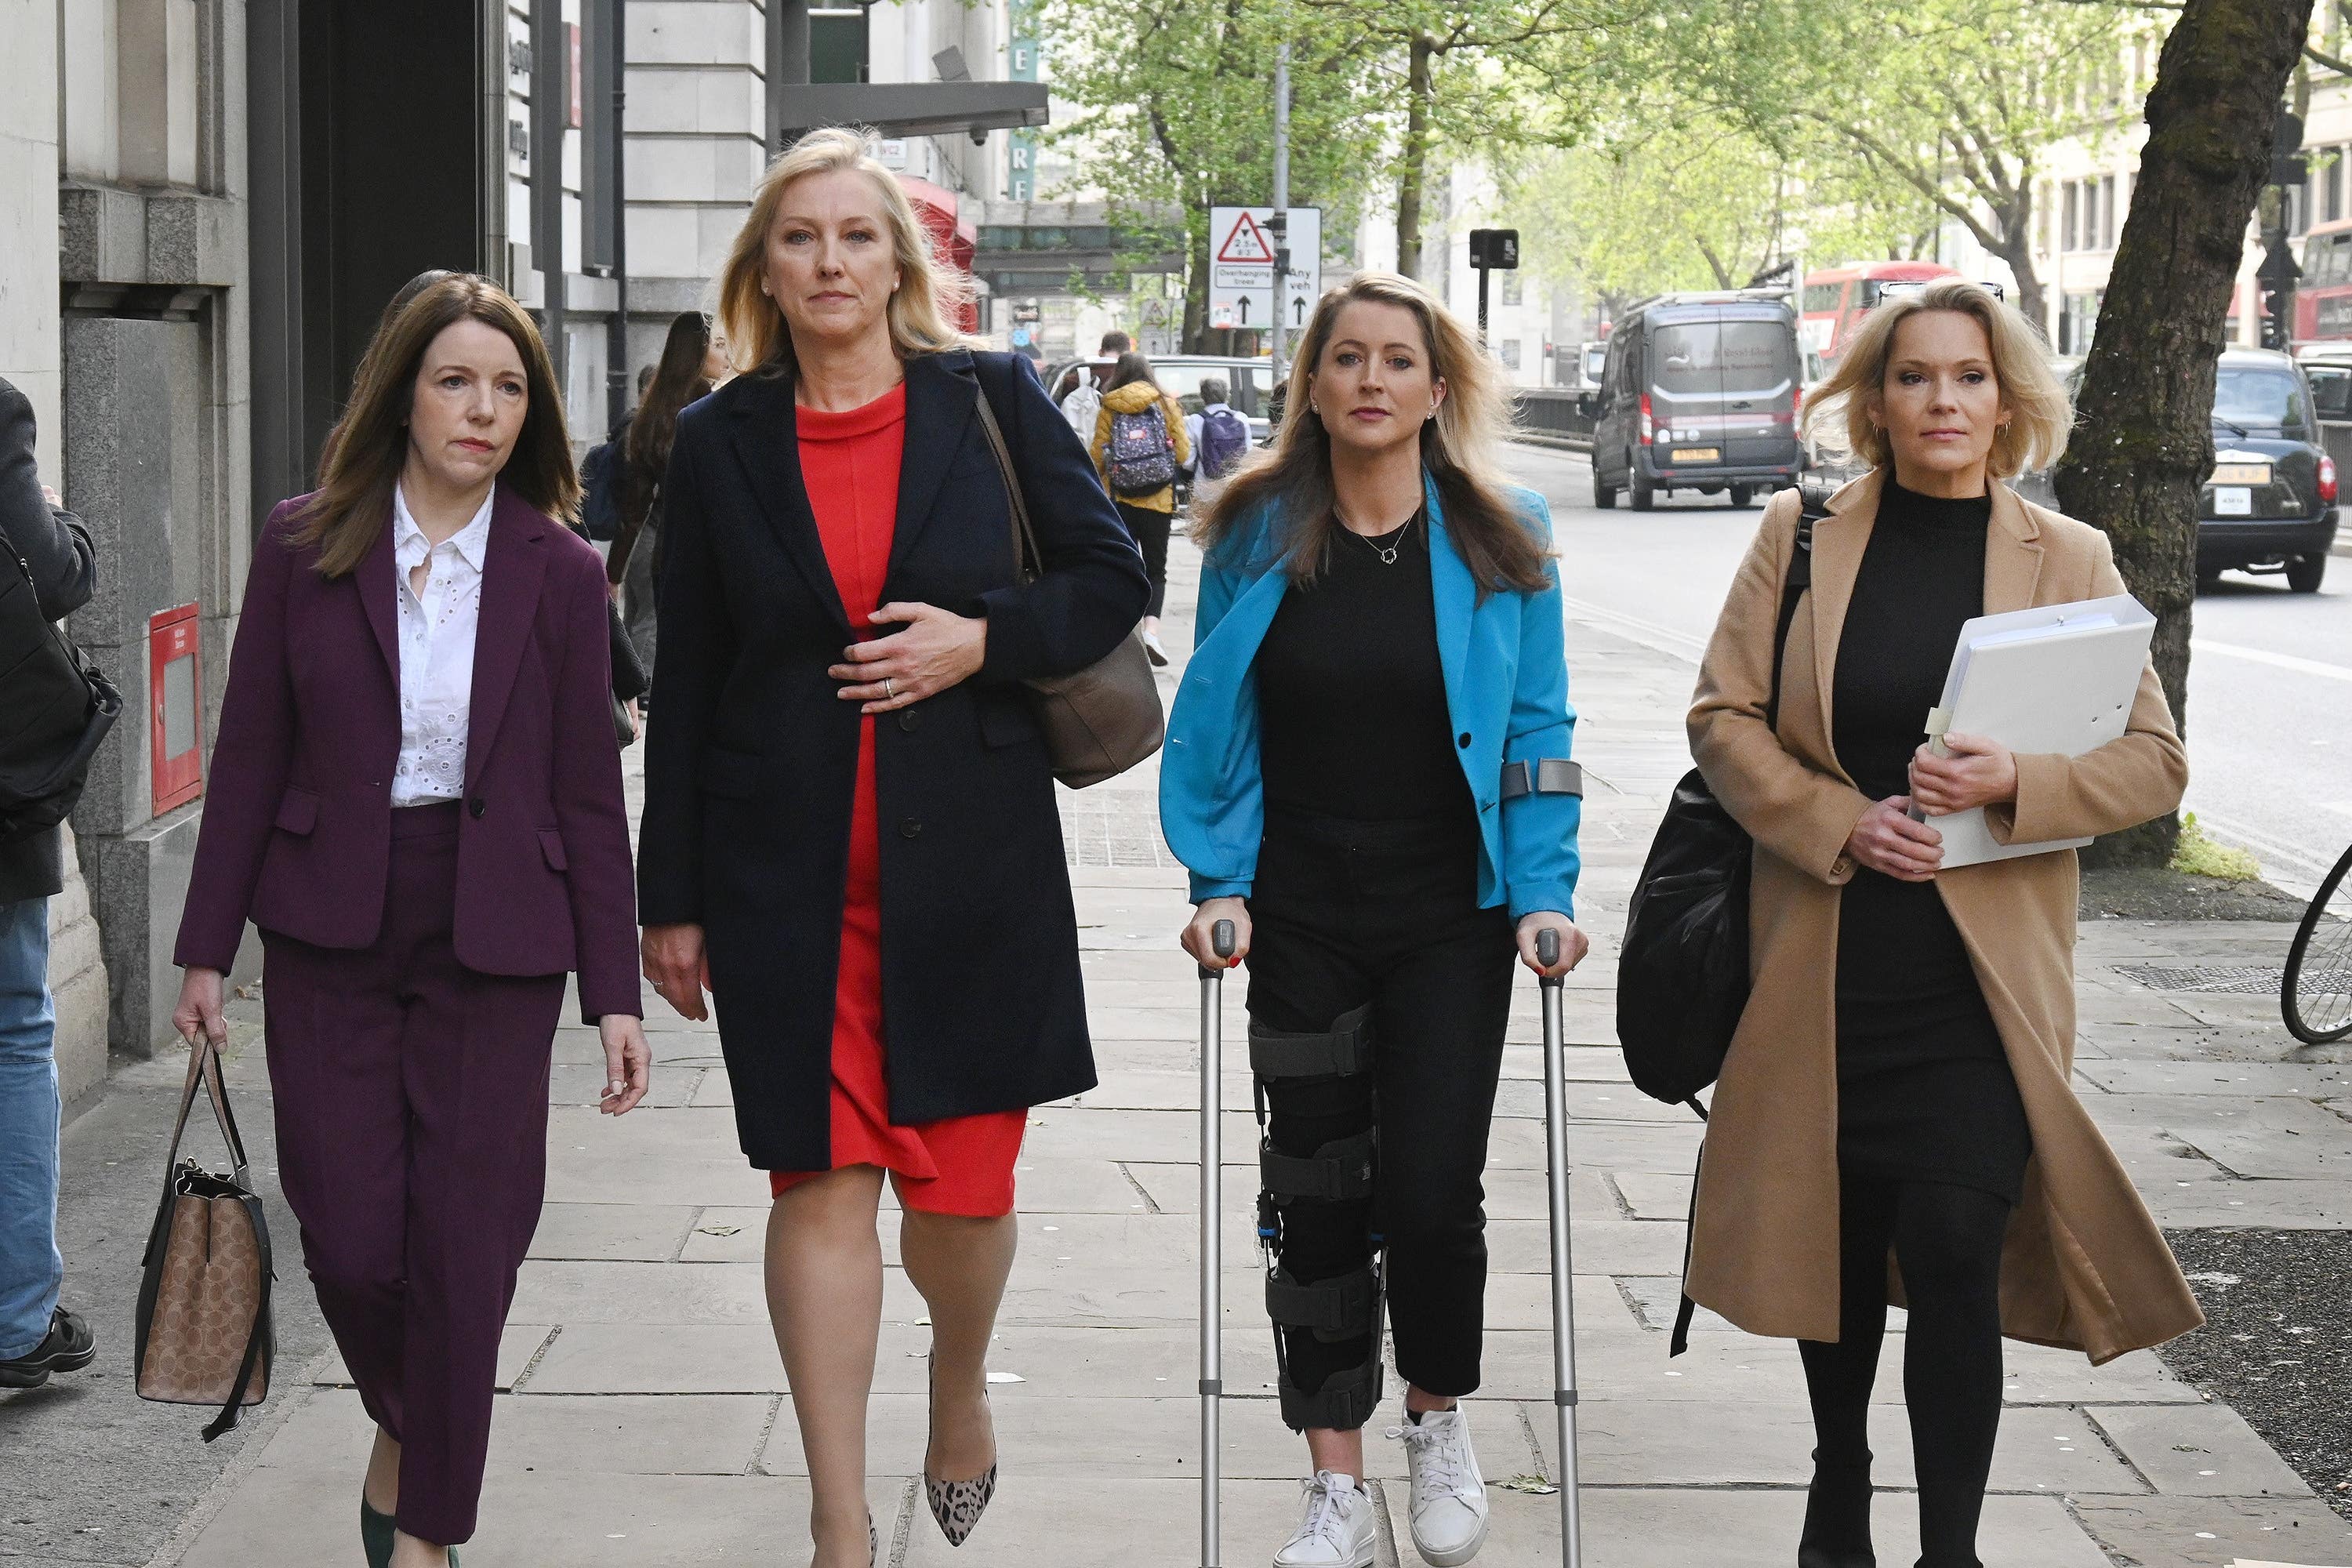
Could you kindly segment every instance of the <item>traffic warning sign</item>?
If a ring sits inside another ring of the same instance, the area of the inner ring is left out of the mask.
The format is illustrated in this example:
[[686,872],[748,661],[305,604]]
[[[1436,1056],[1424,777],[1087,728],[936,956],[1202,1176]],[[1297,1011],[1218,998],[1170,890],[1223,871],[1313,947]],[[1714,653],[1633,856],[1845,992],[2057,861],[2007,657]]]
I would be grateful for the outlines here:
[[[1210,320],[1212,326],[1256,329],[1269,326],[1276,306],[1273,207],[1220,206],[1212,208]],[[1295,207],[1288,209],[1286,229],[1290,268],[1280,295],[1285,322],[1293,331],[1301,328],[1320,292],[1320,209]]]

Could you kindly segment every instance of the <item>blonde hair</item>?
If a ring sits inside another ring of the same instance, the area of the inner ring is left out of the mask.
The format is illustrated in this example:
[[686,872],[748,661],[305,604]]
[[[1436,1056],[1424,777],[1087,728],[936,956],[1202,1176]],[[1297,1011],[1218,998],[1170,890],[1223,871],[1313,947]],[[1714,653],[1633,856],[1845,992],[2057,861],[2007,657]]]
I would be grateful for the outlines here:
[[794,363],[788,327],[780,306],[761,292],[767,239],[786,191],[794,182],[811,175],[850,170],[865,174],[877,190],[901,279],[886,309],[891,341],[900,356],[969,347],[973,342],[952,324],[948,312],[971,299],[971,283],[938,260],[931,239],[894,174],[872,154],[873,132],[834,126],[807,132],[772,163],[762,177],[719,276],[718,313],[727,342],[730,362],[738,372],[789,372]]
[[1360,301],[1399,306],[1412,312],[1420,322],[1433,377],[1445,384],[1445,395],[1419,435],[1423,465],[1439,488],[1447,529],[1483,596],[1500,590],[1538,592],[1549,585],[1546,544],[1527,526],[1497,460],[1512,422],[1511,400],[1498,366],[1468,327],[1419,282],[1397,274],[1367,271],[1322,295],[1297,343],[1286,391],[1283,422],[1273,447],[1258,449],[1233,476],[1196,530],[1197,541],[1209,549],[1232,537],[1260,505],[1272,503],[1286,521],[1284,542],[1292,574],[1309,581],[1327,560],[1335,525],[1328,434],[1312,405],[1312,381],[1345,306]]
[[1990,476],[2001,479],[2054,463],[2067,439],[2073,416],[2063,387],[2050,365],[2045,342],[2020,313],[1974,280],[1941,277],[1918,289],[1885,297],[1867,315],[1830,375],[1809,401],[1801,422],[1807,433],[1824,426],[1824,442],[1876,468],[1893,460],[1887,437],[1871,419],[1868,400],[1881,393],[1901,321],[1922,311],[1954,310],[1977,320],[1987,337],[1994,380],[2011,421],[1995,434],[1989,455]]

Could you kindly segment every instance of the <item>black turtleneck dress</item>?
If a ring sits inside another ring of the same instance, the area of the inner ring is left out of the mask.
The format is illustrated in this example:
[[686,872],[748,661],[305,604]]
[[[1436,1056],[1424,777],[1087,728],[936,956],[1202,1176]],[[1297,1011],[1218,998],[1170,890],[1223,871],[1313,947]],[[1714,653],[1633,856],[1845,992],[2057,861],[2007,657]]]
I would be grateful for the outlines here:
[[[1837,957],[1836,1010],[1840,1163],[1848,1173],[1885,1179],[1942,1182],[2018,1201],[2031,1140],[2013,1076],[1965,947],[1935,882],[1906,883],[1864,867],[1843,890]],[[1981,613],[1990,497],[1945,500],[1909,493],[1888,478],[1843,626],[1832,688],[1832,742],[1840,764],[1874,801],[1908,793],[1908,762],[1925,738],[1926,716],[1938,704],[1961,626]]]

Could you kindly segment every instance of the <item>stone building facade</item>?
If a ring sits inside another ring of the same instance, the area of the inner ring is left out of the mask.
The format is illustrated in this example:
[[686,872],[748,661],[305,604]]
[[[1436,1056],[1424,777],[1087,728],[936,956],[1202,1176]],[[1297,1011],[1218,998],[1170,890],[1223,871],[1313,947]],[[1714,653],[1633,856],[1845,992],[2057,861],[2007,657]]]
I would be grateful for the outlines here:
[[[1003,0],[906,0],[865,7],[788,0],[0,0],[0,373],[28,394],[40,421],[42,472],[93,529],[101,588],[68,627],[124,690],[127,712],[102,751],[73,823],[79,876],[52,910],[61,1070],[69,1100],[103,1080],[110,1053],[142,1057],[167,1041],[179,974],[169,961],[204,806],[203,788],[255,530],[271,504],[313,485],[315,458],[386,299],[427,267],[475,270],[499,281],[541,317],[582,447],[633,400],[634,370],[655,358],[672,315],[710,304],[710,286],[789,108],[790,26],[807,26],[810,80],[878,84],[1007,75]],[[1009,159],[998,133],[895,141],[886,153],[939,234],[969,239],[964,206],[1003,194]]]

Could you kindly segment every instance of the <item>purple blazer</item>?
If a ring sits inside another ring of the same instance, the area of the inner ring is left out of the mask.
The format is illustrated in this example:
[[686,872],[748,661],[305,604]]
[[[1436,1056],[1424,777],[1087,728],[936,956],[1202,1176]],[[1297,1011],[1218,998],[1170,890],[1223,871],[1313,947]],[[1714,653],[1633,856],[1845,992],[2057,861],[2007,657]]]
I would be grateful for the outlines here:
[[[274,510],[254,551],[174,962],[228,970],[247,922],[324,948],[363,949],[378,938],[385,901],[391,826],[390,786],[399,751],[398,626],[392,531],[388,525],[354,574],[331,580],[315,570],[316,551],[288,543],[299,497]],[[454,945],[459,962],[482,973],[530,977],[577,970],[584,1015],[641,1015],[631,849],[610,701],[607,592],[602,561],[585,542],[500,488],[486,546],[457,860]]]

